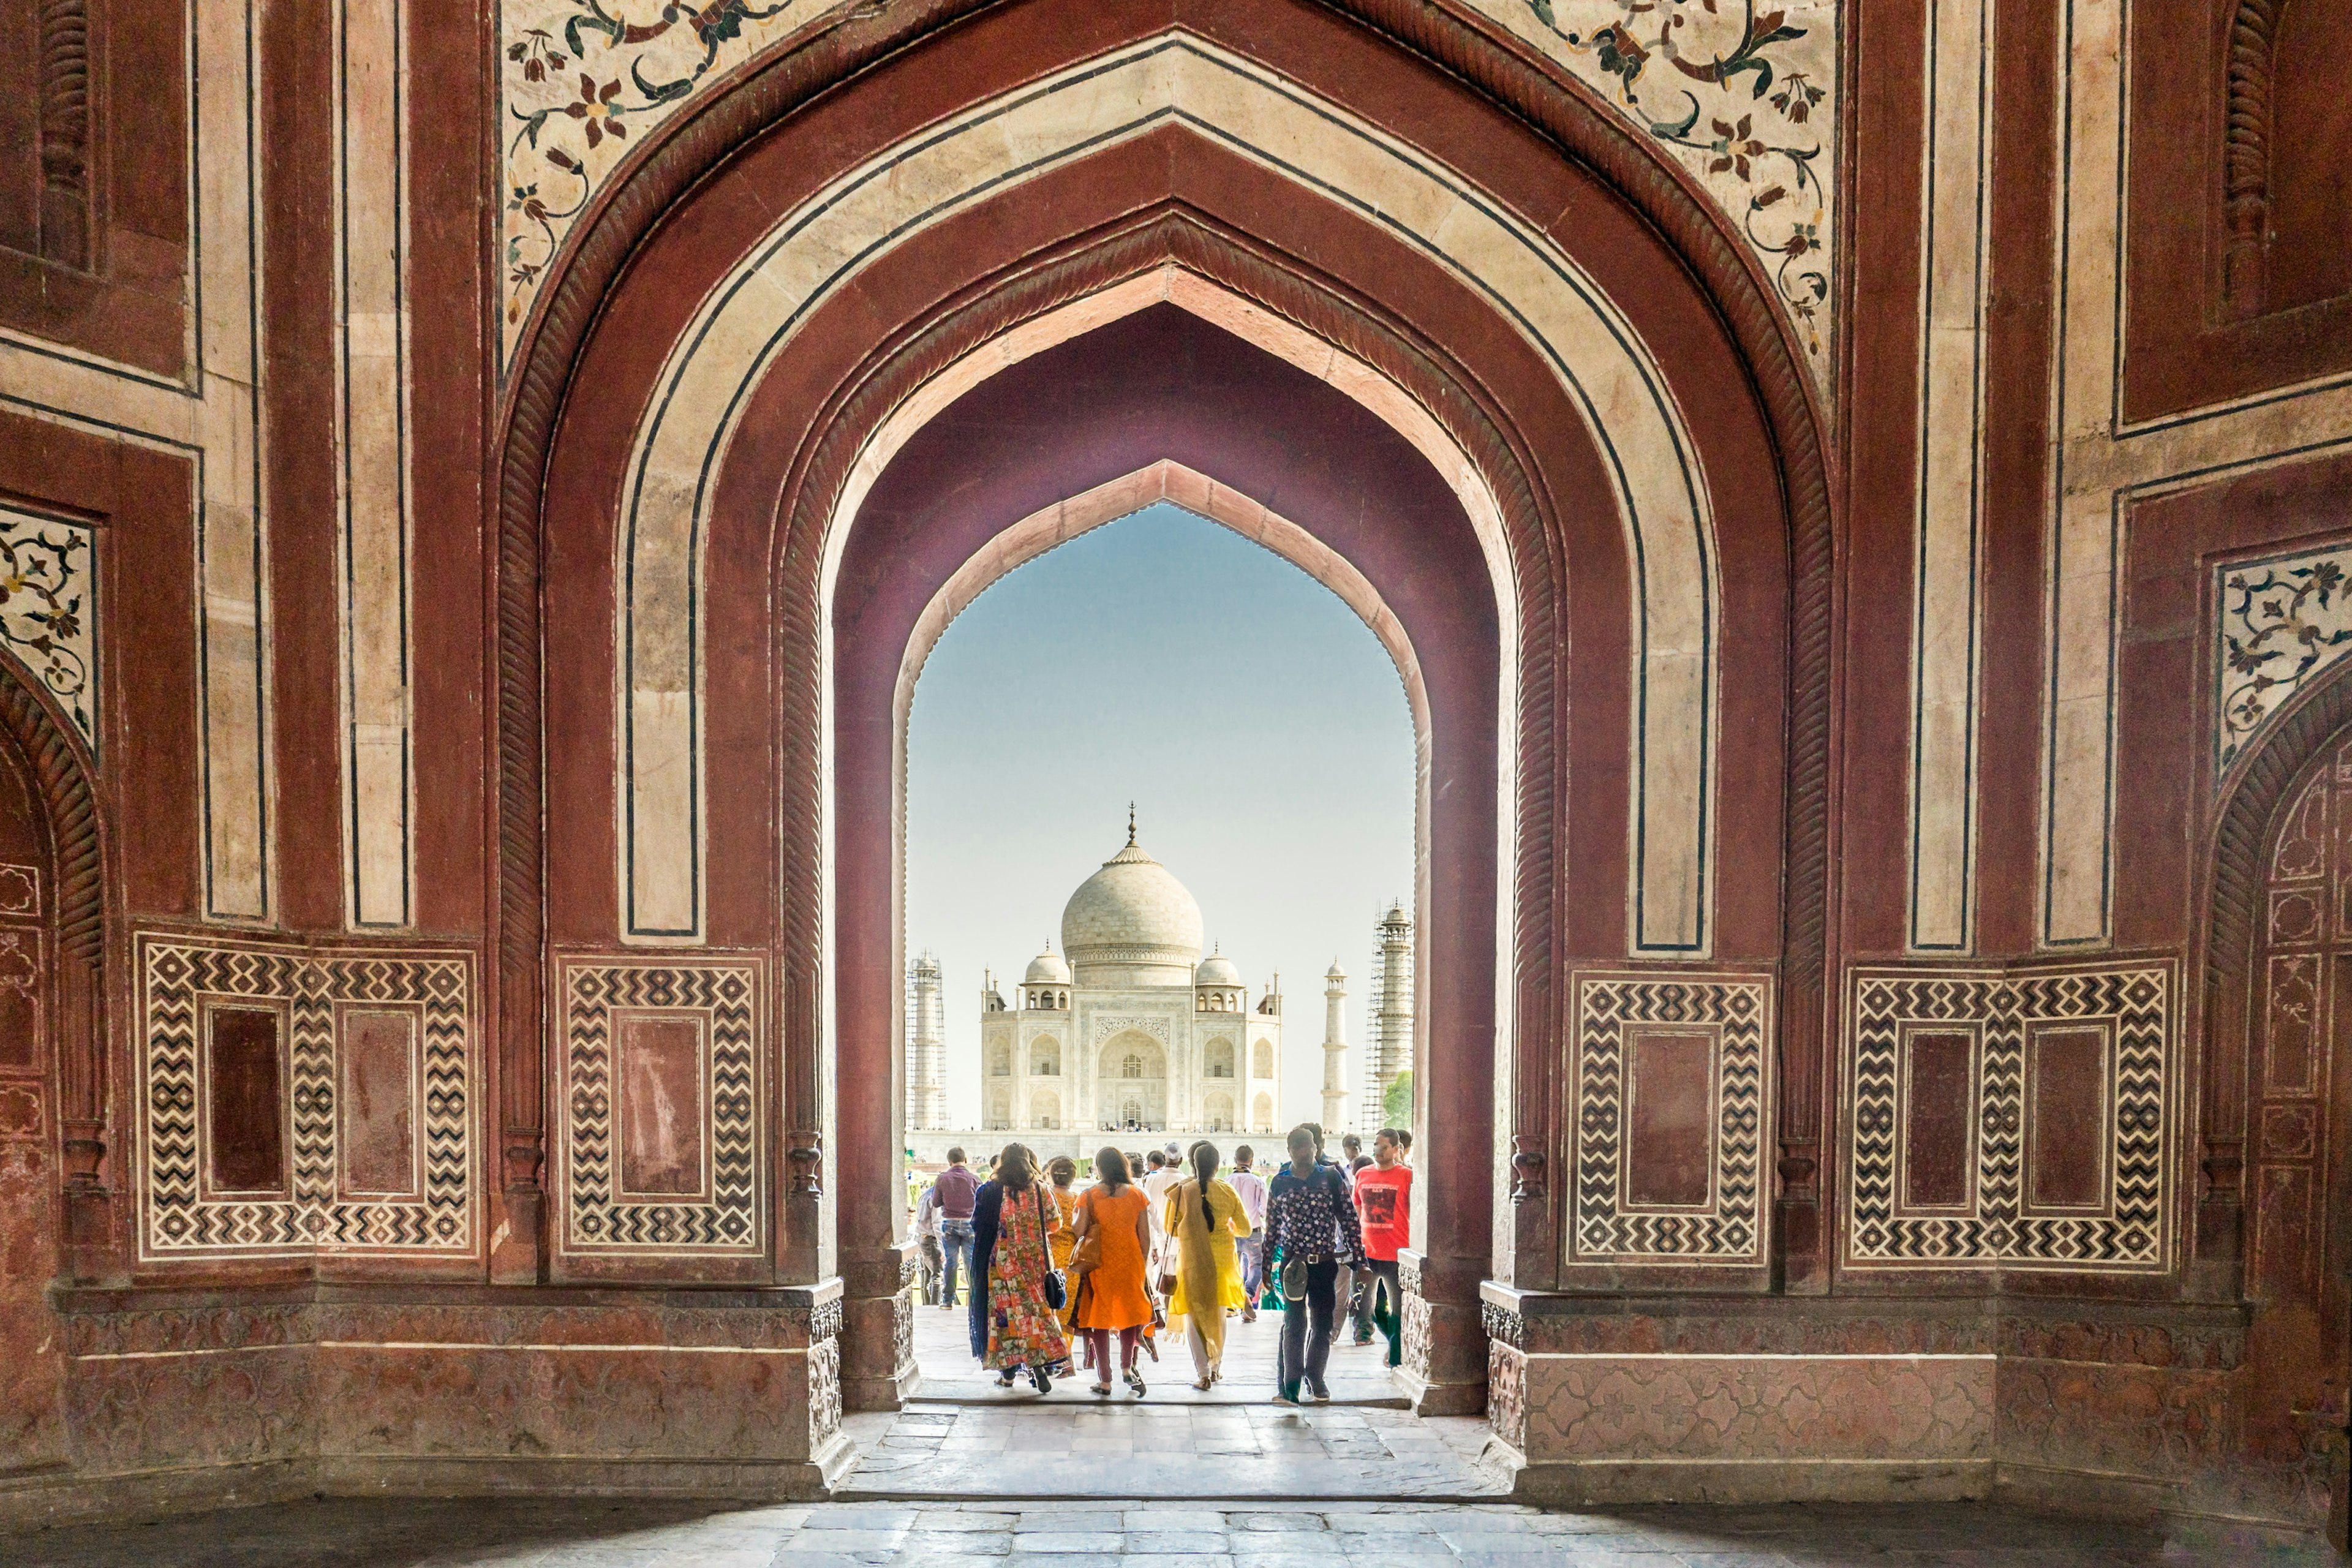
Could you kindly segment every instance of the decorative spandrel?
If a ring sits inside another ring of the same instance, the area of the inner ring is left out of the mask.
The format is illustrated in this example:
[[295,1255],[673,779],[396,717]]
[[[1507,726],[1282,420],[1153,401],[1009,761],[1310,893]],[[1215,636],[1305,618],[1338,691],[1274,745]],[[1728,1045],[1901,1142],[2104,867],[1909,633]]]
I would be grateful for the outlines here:
[[1833,269],[1834,152],[1839,108],[1838,8],[1833,0],[1797,0],[1762,6],[1743,0],[1475,0],[1480,8],[1603,94],[1611,105],[1691,173],[1757,254],[1797,330],[1811,370],[1827,389]]
[[2347,568],[2352,568],[2352,543],[2226,565],[2217,572],[2215,761],[2217,772],[2230,767],[2264,721],[2314,678],[2352,650],[2352,594]]
[[93,531],[85,526],[0,506],[0,646],[62,707],[94,755],[98,747],[97,603]]
[[[1760,9],[1748,0],[1473,0],[1483,12],[1598,90],[1613,110],[1684,165],[1760,258],[1822,388],[1829,391],[1834,161],[1839,94],[1836,0],[1794,0]],[[631,149],[713,84],[803,26],[862,0],[719,0],[698,9],[640,0],[504,0],[500,15],[505,187],[499,342],[502,375],[573,226]]]

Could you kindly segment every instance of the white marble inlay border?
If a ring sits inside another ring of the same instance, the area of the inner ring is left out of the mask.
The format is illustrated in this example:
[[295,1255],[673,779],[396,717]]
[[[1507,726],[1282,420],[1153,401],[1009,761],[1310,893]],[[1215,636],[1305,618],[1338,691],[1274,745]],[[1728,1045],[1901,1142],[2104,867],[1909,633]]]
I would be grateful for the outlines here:
[[342,0],[337,19],[337,173],[338,414],[341,437],[339,563],[346,920],[356,928],[400,928],[411,921],[410,563],[414,527],[407,476],[410,417],[406,135],[407,8],[404,0]]
[[1914,623],[1908,946],[1916,951],[1965,952],[1972,941],[1979,661],[1984,327],[1989,262],[1985,204],[1990,178],[1990,102],[1993,16],[1989,0],[1937,0],[1931,5],[1920,315],[1920,433]]
[[1175,34],[1123,50],[972,110],[849,174],[796,210],[709,296],[667,365],[635,447],[617,561],[623,649],[617,718],[623,733],[622,926],[632,941],[698,941],[702,894],[699,579],[710,482],[756,375],[814,309],[890,245],[969,203],[1113,142],[1172,123],[1226,144],[1417,246],[1491,301],[1550,363],[1610,461],[1636,584],[1631,918],[1635,951],[1703,956],[1712,938],[1706,921],[1713,824],[1717,571],[1705,482],[1679,408],[1633,327],[1551,241],[1409,148],[1189,36]]

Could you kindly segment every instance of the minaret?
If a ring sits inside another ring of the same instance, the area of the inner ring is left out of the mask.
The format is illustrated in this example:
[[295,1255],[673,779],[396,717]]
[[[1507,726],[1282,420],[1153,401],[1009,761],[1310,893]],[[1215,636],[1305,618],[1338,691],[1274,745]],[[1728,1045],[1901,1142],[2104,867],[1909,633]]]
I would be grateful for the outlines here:
[[936,954],[926,949],[910,967],[907,1123],[909,1129],[937,1130],[947,1126],[942,1075],[944,1047],[941,972]]
[[1380,922],[1373,999],[1374,1011],[1362,1101],[1365,1128],[1378,1128],[1385,1123],[1385,1095],[1397,1078],[1413,1067],[1413,1000],[1411,919],[1399,902],[1393,903]]
[[1336,960],[1326,974],[1327,1018],[1323,1048],[1325,1058],[1322,1089],[1322,1124],[1327,1134],[1335,1137],[1344,1127],[1346,1112],[1344,1007],[1346,996],[1346,973]]

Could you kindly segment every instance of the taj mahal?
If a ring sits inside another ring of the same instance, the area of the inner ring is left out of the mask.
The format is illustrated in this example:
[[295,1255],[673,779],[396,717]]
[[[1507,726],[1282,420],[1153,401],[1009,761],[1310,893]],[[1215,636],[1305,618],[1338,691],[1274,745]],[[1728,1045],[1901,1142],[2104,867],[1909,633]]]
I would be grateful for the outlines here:
[[[1089,1154],[1106,1133],[1210,1138],[1221,1145],[1283,1131],[1283,995],[1276,975],[1254,996],[1236,961],[1205,945],[1202,912],[1190,889],[1138,843],[1131,817],[1126,845],[1075,889],[1062,911],[1058,952],[1051,942],[1030,962],[1009,999],[992,973],[983,979],[980,995],[981,1089],[976,1105],[950,1110],[944,1086],[942,990],[937,961],[923,953],[909,968],[907,1141],[919,1160],[931,1159],[960,1140],[984,1149],[1013,1133],[1042,1154]],[[1320,1122],[1334,1131],[1350,1124],[1344,970],[1336,960],[1326,973]],[[1404,1062],[1376,1058],[1367,1068],[1371,1081],[1392,1077]]]

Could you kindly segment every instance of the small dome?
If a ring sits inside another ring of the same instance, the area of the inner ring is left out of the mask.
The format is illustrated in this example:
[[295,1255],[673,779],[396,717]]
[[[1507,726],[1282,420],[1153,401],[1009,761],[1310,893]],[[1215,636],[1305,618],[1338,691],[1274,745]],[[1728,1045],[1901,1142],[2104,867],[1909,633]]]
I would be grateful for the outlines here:
[[1081,977],[1092,973],[1097,983],[1185,985],[1199,958],[1203,926],[1198,904],[1187,889],[1130,838],[1129,844],[1074,891],[1062,915],[1062,948]]
[[1071,983],[1071,971],[1066,962],[1055,952],[1050,944],[1029,964],[1024,978],[1024,984],[1066,984]]
[[1327,980],[1344,980],[1347,976],[1347,973],[1335,957],[1334,963],[1327,972],[1326,976]]
[[1232,961],[1223,958],[1221,953],[1214,953],[1200,964],[1195,976],[1195,984],[1202,986],[1238,986],[1242,984],[1241,973]]

